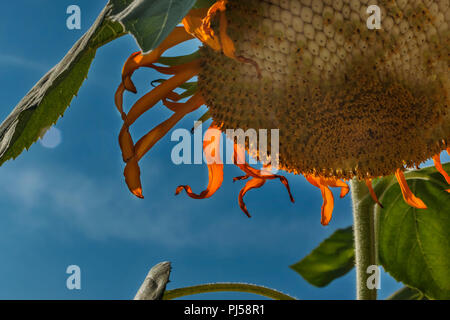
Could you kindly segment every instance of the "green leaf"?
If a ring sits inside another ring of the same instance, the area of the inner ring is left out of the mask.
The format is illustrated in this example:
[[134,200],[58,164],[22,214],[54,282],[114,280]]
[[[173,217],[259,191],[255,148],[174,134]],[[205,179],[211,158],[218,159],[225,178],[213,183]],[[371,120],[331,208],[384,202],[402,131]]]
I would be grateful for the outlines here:
[[[52,69],[32,88],[0,126],[0,164],[21,154],[24,149],[28,149],[50,127],[61,117],[86,78],[91,64],[99,47],[125,34],[121,25],[109,19],[110,15],[129,4],[130,0],[116,0],[108,3],[88,32],[80,38],[59,64]],[[118,2],[118,7],[115,6],[114,2]]]
[[[385,206],[385,210],[377,209],[377,213],[379,220],[378,234],[379,250],[379,259],[384,268],[388,272],[397,280],[424,293],[430,299],[450,299],[450,194],[444,190],[449,189],[444,179],[435,168],[427,168],[422,170],[410,172],[405,174],[409,187],[414,194],[423,200],[428,207],[426,210],[414,209],[404,202],[398,183],[391,183],[386,189],[380,199]],[[444,166],[446,172],[450,171],[450,163]]]
[[415,289],[406,286],[396,292],[386,299],[389,300],[427,300],[421,292]]
[[353,231],[352,227],[338,230],[330,237],[323,242],[306,257],[290,267],[311,284],[318,287],[325,287],[334,280],[344,275],[354,268],[354,258],[355,254],[354,250]]
[[114,20],[119,22],[123,25],[127,32],[131,33],[135,38],[142,51],[146,53],[157,47],[181,21],[196,3],[196,0],[153,0],[149,1],[139,0],[134,0],[127,8],[115,16]]

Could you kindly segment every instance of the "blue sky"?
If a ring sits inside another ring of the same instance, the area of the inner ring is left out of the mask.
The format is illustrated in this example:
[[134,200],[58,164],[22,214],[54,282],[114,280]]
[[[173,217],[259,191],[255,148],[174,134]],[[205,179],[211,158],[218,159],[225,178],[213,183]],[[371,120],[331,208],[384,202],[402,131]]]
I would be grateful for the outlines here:
[[[272,181],[247,195],[245,200],[253,218],[248,220],[238,207],[237,198],[242,183],[232,184],[232,177],[241,175],[239,169],[225,165],[225,182],[213,198],[201,201],[189,199],[186,195],[174,196],[176,186],[189,183],[195,191],[201,191],[207,185],[207,170],[205,165],[173,165],[169,157],[174,144],[167,135],[142,161],[141,168],[145,200],[135,199],[128,191],[123,179],[123,165],[117,141],[121,120],[114,106],[113,96],[120,79],[121,67],[128,56],[138,49],[132,37],[126,36],[100,49],[89,73],[89,77],[65,114],[56,125],[62,139],[56,148],[48,148],[38,142],[16,160],[7,162],[0,169],[0,299],[132,299],[150,267],[161,261],[172,261],[173,267],[169,289],[202,283],[221,282],[248,282],[275,288],[301,299],[355,299],[355,276],[354,271],[323,289],[314,288],[287,267],[303,257],[337,229],[349,226],[352,222],[350,199],[337,200],[332,223],[328,228],[320,226],[321,193],[301,176],[288,175],[296,203],[292,205],[282,184]],[[67,51],[89,27],[105,4],[106,0],[84,1],[17,0],[8,2],[0,13],[0,118],[4,119],[27,92]],[[153,109],[132,128],[134,134],[142,135],[171,114],[161,106]],[[72,264],[80,265],[82,273],[82,291],[69,291],[66,287],[66,267]],[[76,31],[66,29],[66,8],[72,4],[80,5],[82,13],[82,30]],[[133,77],[141,95],[149,90],[151,81],[161,77],[153,71],[141,70]],[[382,279],[381,299],[401,286],[385,274]],[[193,123],[204,112],[203,108],[182,121],[178,127],[191,128]],[[196,298],[258,298],[250,295],[213,294]],[[174,54],[190,51],[198,44],[192,43],[169,53]],[[126,105],[130,106],[137,96],[126,95]]]

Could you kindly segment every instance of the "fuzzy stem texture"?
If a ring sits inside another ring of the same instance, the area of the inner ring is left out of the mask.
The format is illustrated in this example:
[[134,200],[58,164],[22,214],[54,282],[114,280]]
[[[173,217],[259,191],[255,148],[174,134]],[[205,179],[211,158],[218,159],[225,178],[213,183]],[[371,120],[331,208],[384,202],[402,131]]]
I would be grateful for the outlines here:
[[375,226],[374,203],[370,198],[369,191],[365,183],[354,179],[351,182],[353,207],[354,225],[355,257],[357,284],[357,300],[377,300],[377,289],[369,289],[367,283],[368,279],[373,273],[367,273],[368,268],[377,264],[377,247],[375,231]]

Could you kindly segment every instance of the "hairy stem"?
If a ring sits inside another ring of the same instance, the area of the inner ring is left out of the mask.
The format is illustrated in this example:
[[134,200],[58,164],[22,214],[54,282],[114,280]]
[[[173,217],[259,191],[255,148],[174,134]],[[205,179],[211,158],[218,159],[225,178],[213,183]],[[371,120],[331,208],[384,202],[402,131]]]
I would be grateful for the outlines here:
[[250,284],[240,283],[215,283],[211,284],[207,284],[177,289],[166,291],[164,295],[163,300],[170,300],[186,296],[205,293],[220,292],[239,292],[250,293],[260,295],[271,299],[278,300],[294,300],[296,299],[278,291],[264,287],[254,285]]
[[377,289],[368,289],[367,280],[372,274],[367,272],[368,268],[377,264],[377,248],[375,232],[375,226],[374,203],[369,195],[369,191],[365,183],[354,179],[351,181],[353,206],[354,226],[355,256],[357,283],[357,300],[377,300]]

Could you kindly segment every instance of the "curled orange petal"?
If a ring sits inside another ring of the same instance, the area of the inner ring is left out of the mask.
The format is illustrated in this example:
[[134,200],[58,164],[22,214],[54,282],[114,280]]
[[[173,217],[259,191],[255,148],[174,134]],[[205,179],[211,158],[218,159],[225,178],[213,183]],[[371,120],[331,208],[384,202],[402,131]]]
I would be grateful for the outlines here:
[[187,64],[183,65],[183,69],[177,74],[171,78],[165,81],[159,85],[140,99],[133,105],[128,114],[125,122],[126,126],[131,126],[137,119],[140,116],[151,108],[159,101],[167,97],[173,90],[193,77],[199,73],[201,69],[199,60],[196,60]]
[[121,115],[123,121],[124,119],[125,121],[126,115],[123,110],[123,96],[125,89],[124,85],[125,84],[121,83],[116,91],[115,96],[115,104],[117,109]]
[[[219,0],[208,9],[192,9],[189,13],[182,21],[187,32],[193,35],[203,43],[207,45],[216,51],[221,51],[228,57],[243,63],[247,63],[253,65],[257,72],[259,78],[262,78],[261,70],[257,62],[251,59],[235,55],[235,46],[232,40],[227,33],[228,25],[228,21],[226,15],[226,7],[228,0]],[[213,21],[217,16],[219,13],[219,35],[217,36],[212,28]]]
[[[220,136],[221,138],[219,127],[213,123],[206,132],[203,147],[205,154],[206,158],[209,158],[209,161],[207,161],[209,180],[207,188],[199,194],[193,193],[190,186],[178,186],[176,190],[176,195],[180,194],[182,190],[185,190],[189,197],[196,199],[203,199],[211,197],[221,186],[223,181],[223,163],[219,161],[220,157]],[[213,155],[207,153],[214,153]],[[212,158],[215,158],[214,162]],[[211,137],[208,139],[207,137]]]
[[244,175],[246,176],[241,176],[235,177],[233,178],[233,182],[246,180],[251,177],[248,175]]
[[225,10],[222,10],[220,14],[220,26],[219,30],[222,47],[223,53],[227,56],[233,59],[236,59],[235,52],[235,47],[233,42],[231,38],[228,36],[227,32],[228,26],[228,22],[226,17]]
[[322,195],[324,201],[321,210],[321,223],[323,226],[327,226],[330,222],[332,218],[332,214],[334,209],[334,199],[333,195],[331,191],[328,187],[324,186],[321,186],[320,188]]
[[382,208],[384,208],[382,204],[380,203],[376,194],[373,188],[372,181],[371,179],[366,179],[368,180],[365,180],[367,186],[369,190],[369,192],[371,196],[375,203],[376,203]]
[[128,91],[136,92],[136,89],[134,85],[131,80],[131,77],[135,70],[139,68],[144,66],[148,66],[156,62],[166,50],[179,44],[185,41],[192,39],[194,37],[190,34],[182,27],[176,27],[162,43],[156,48],[147,54],[142,54],[139,52],[133,53],[128,59],[125,64],[123,68],[122,75],[122,81],[124,84],[125,89],[130,90]]
[[172,108],[177,111],[167,120],[158,125],[136,143],[135,148],[135,153],[138,160],[140,160],[152,147],[174,127],[185,115],[197,109],[205,103],[200,93],[197,93],[192,97],[185,103],[173,103],[178,106]]
[[350,189],[348,185],[348,184],[341,180],[333,178],[322,178],[321,181],[325,184],[331,187],[337,187],[341,188],[340,198],[343,198],[349,193]]
[[135,155],[135,149],[133,141],[131,136],[127,127],[123,126],[119,135],[119,142],[120,148],[122,152],[123,161],[126,162],[130,159]]
[[334,207],[334,197],[331,191],[326,183],[325,184],[326,179],[320,177],[309,175],[304,175],[308,182],[317,187],[320,188],[323,200],[323,203],[321,209],[321,224],[325,226],[328,225],[331,220]]
[[396,177],[399,183],[403,197],[406,203],[410,204],[409,205],[418,209],[427,209],[427,207],[423,201],[419,198],[416,197],[411,191],[408,185],[402,169],[398,169],[395,174]]
[[[292,195],[288,181],[284,176],[278,175],[270,174],[270,170],[266,169],[270,166],[266,166],[264,171],[256,169],[250,166],[245,160],[245,149],[241,146],[236,143],[234,145],[234,164],[240,168],[248,177],[258,178],[266,180],[270,180],[279,179],[286,188],[288,192],[291,202],[294,203],[295,201]],[[242,155],[244,157],[242,160]]]
[[134,52],[126,61],[123,67],[122,72],[122,84],[124,85],[124,89],[125,89],[134,93],[137,93],[137,90],[134,84],[131,79],[131,76],[134,71],[139,68],[139,67],[135,59],[137,59],[140,55],[141,57],[141,52]]
[[450,178],[449,174],[445,171],[443,167],[440,159],[440,155],[438,154],[433,157],[434,164],[436,168],[441,174],[445,179],[448,184],[450,184]]
[[143,199],[144,197],[142,191],[142,189],[140,177],[140,170],[137,159],[134,157],[128,161],[126,165],[124,170],[124,174],[127,186],[133,194],[139,198]]
[[167,95],[167,99],[172,100],[170,101],[174,101],[176,102],[182,99],[182,96],[176,92],[173,91],[171,92]]
[[182,20],[182,22],[186,31],[194,36],[202,42],[210,47],[214,50],[219,51],[221,50],[221,46],[218,38],[214,37],[208,25],[207,18],[209,10],[207,7],[202,9],[195,9],[191,10],[187,16]]
[[245,186],[241,190],[238,197],[238,202],[241,209],[249,218],[251,217],[243,200],[243,198],[248,191],[254,189],[262,187],[265,183],[266,181],[265,179],[257,178],[253,178],[247,182]]
[[240,192],[238,200],[240,207],[246,215],[250,217],[249,213],[243,201],[243,197],[249,190],[262,187],[267,180],[279,179],[281,183],[285,186],[288,192],[291,202],[294,203],[295,201],[292,195],[288,181],[285,176],[270,174],[270,166],[264,166],[264,171],[256,169],[250,166],[245,160],[245,149],[240,145],[234,142],[234,164],[242,170],[247,175],[233,178],[233,182],[247,179],[251,177],[252,179],[247,182],[244,188]]

